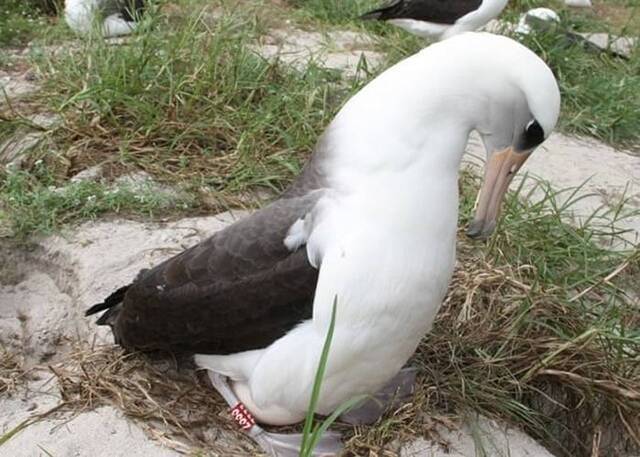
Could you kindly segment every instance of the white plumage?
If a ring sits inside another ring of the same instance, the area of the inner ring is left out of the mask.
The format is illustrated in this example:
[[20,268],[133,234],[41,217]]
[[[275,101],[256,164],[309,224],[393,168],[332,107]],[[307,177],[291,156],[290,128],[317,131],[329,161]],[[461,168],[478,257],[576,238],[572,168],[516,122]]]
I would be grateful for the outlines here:
[[565,4],[568,6],[573,7],[579,7],[588,8],[592,7],[592,5],[591,0],[565,0]]
[[[338,299],[337,324],[317,412],[327,414],[354,395],[375,393],[402,368],[431,327],[445,295],[454,268],[458,210],[458,171],[470,131],[477,130],[483,138],[490,163],[503,166],[494,183],[490,170],[486,178],[489,183],[481,218],[475,222],[479,233],[486,235],[495,223],[498,211],[494,200],[500,197],[518,166],[503,163],[506,148],[521,161],[553,130],[558,116],[560,99],[557,84],[549,68],[533,53],[511,39],[483,33],[465,33],[430,47],[392,67],[372,81],[343,107],[323,136],[326,154],[322,167],[330,187],[307,220],[294,224],[286,240],[289,247],[305,245],[310,262],[320,269],[313,307],[313,316],[264,349],[223,356],[196,355],[198,365],[232,378],[234,391],[260,421],[275,424],[294,423],[305,417],[318,360],[329,324],[334,296]],[[534,121],[544,135],[529,145],[532,129]]]
[[516,27],[515,32],[521,34],[526,35],[532,32],[532,30],[543,30],[560,23],[560,16],[555,11],[548,8],[534,8],[522,14]]
[[89,34],[97,20],[101,20],[101,24],[97,24],[101,32],[104,37],[112,37],[126,35],[132,33],[138,24],[134,21],[127,21],[118,11],[123,0],[81,0],[66,0],[65,5],[65,19],[68,26],[78,34]]

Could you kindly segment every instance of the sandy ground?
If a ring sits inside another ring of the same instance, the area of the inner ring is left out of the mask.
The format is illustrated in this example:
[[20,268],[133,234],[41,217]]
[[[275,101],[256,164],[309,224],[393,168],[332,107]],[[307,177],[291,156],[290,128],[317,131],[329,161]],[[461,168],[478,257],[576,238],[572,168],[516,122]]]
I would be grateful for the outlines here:
[[[5,274],[0,287],[0,344],[24,355],[27,367],[39,367],[31,373],[31,380],[11,395],[0,397],[0,435],[13,429],[24,421],[50,410],[62,401],[55,377],[47,369],[47,364],[63,359],[71,345],[107,343],[112,340],[107,330],[93,326],[93,318],[85,318],[82,313],[89,306],[132,279],[141,268],[148,267],[192,245],[240,217],[243,213],[225,213],[214,217],[192,218],[169,223],[143,223],[121,220],[86,223],[70,232],[42,240],[34,251],[8,259],[16,264],[16,270]],[[50,454],[56,456],[144,456],[159,457],[178,455],[177,451],[166,447],[150,436],[144,425],[126,419],[113,407],[104,406],[75,416],[57,415],[35,422],[18,433],[2,446],[3,455],[33,457]],[[446,456],[474,457],[478,435],[505,455],[518,456],[551,456],[546,450],[522,433],[483,419],[466,425],[459,430],[441,430],[442,437],[450,443],[450,454],[436,444],[423,440],[408,444],[402,452],[402,456]]]
[[254,48],[259,54],[268,59],[278,59],[298,69],[303,69],[311,62],[329,69],[342,71],[346,76],[354,76],[361,65],[366,65],[367,70],[372,71],[384,61],[384,55],[372,50],[374,43],[372,38],[365,34],[348,31],[324,33],[306,31],[299,29],[274,29],[265,36],[259,45]]

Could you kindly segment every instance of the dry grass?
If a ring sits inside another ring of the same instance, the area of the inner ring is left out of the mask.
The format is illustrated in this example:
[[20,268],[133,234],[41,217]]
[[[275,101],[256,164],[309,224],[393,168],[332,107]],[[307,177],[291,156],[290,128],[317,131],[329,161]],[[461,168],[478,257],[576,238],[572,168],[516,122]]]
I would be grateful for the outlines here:
[[[462,244],[459,257],[463,267],[456,272],[449,296],[432,332],[423,342],[414,361],[427,373],[426,380],[437,392],[437,406],[449,411],[475,410],[517,424],[560,455],[619,455],[623,451],[640,448],[637,431],[640,427],[640,346],[634,337],[640,324],[638,309],[620,299],[614,300],[603,283],[588,287],[589,292],[571,303],[565,289],[537,284],[538,273],[528,265],[496,265],[492,260],[479,257],[469,245]],[[601,440],[599,449],[590,449],[596,435],[608,436],[608,441]],[[588,294],[589,300],[581,301]]]
[[24,372],[21,361],[17,354],[9,351],[5,347],[0,347],[0,394],[10,394],[15,392],[16,388],[20,383],[24,376]]
[[137,354],[126,354],[118,348],[106,346],[104,347],[78,349],[65,360],[49,367],[58,380],[67,411],[79,412],[93,409],[102,405],[113,405],[130,418],[136,420],[151,436],[167,446],[182,453],[195,454],[205,452],[209,455],[237,456],[256,455],[256,449],[249,440],[238,432],[230,418],[225,414],[228,408],[222,399],[208,386],[196,376],[196,372],[187,367],[176,368],[178,361],[156,360]]

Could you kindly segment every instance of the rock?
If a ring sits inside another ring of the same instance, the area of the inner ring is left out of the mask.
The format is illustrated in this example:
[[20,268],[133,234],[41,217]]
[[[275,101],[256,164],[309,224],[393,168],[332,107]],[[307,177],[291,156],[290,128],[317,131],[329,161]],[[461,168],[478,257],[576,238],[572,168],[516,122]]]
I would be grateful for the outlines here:
[[506,20],[498,19],[493,19],[480,29],[480,31],[483,31],[496,34],[507,34],[512,33],[515,29],[516,25]]
[[534,30],[539,31],[548,30],[556,24],[560,24],[560,17],[554,10],[547,8],[534,8],[521,15],[517,26],[514,31],[520,34],[526,35],[530,33]]
[[0,328],[8,331],[0,333],[0,342],[5,347],[12,347],[18,350],[31,365],[46,361],[57,352],[63,340],[73,338],[76,332],[73,308],[71,298],[60,291],[51,277],[41,272],[30,272],[24,280],[17,285],[0,285]]
[[70,178],[70,182],[75,183],[85,181],[93,181],[97,180],[102,177],[103,171],[103,167],[100,165],[96,165],[89,168],[83,170],[79,172]]
[[[0,165],[4,165],[8,169],[19,169],[22,168],[23,156],[39,144],[43,139],[46,134],[42,131],[30,131],[26,128],[19,128],[12,136],[0,143]],[[51,113],[40,113],[27,118],[38,128],[42,130],[47,130],[55,127],[61,123],[61,116]]]
[[480,417],[473,421],[468,421],[458,430],[449,430],[444,427],[438,427],[437,431],[442,439],[449,443],[448,449],[443,449],[439,444],[422,439],[417,440],[403,448],[400,453],[400,457],[474,457],[481,455],[500,457],[555,457],[549,451],[523,432],[483,417]]
[[591,0],[564,0],[565,5],[572,7],[590,8],[592,5]]
[[326,68],[342,71],[349,76],[356,75],[360,61],[364,58],[370,68],[374,68],[382,63],[384,58],[383,54],[371,50],[373,42],[369,35],[346,31],[329,33],[309,32],[298,29],[275,29],[270,32],[259,47],[253,47],[256,52],[265,58],[271,60],[277,58],[299,70],[304,70],[310,61]]
[[46,113],[40,113],[30,116],[29,115],[29,120],[35,125],[43,129],[52,129],[58,126],[62,123],[62,117],[55,113]]
[[45,135],[41,132],[36,132],[26,133],[20,132],[0,144],[0,165],[4,165],[8,169],[21,169],[23,160],[25,154],[38,145]]
[[[26,96],[35,92],[39,89],[38,85],[34,83],[28,73],[9,73],[0,69],[0,107],[7,102],[7,98],[11,100]],[[4,95],[6,92],[6,98]]]
[[579,35],[598,47],[604,50],[609,49],[615,53],[628,58],[630,57],[633,51],[638,44],[638,38],[626,37],[620,37],[606,33],[580,33]]
[[117,190],[119,188],[123,188],[142,195],[147,194],[152,194],[164,198],[169,205],[176,201],[181,201],[185,202],[191,200],[190,195],[178,189],[156,182],[151,175],[144,171],[139,171],[126,175],[120,176],[114,181],[113,190]]

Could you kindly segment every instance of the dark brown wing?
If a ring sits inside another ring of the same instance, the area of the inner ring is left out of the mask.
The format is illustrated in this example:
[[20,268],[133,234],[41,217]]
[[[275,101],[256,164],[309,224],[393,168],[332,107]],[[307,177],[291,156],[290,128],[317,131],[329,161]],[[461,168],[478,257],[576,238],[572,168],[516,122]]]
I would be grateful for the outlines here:
[[125,347],[146,350],[227,354],[265,347],[302,321],[312,316],[312,304],[318,273],[309,263],[304,247],[290,253],[283,241],[291,225],[313,208],[323,191],[316,191],[304,196],[283,198],[222,230],[208,239],[149,270],[144,270],[130,286],[120,289],[102,303],[91,308],[87,315],[109,308],[98,322],[111,325],[117,342]]
[[366,19],[388,20],[393,19],[411,19],[441,24],[453,24],[460,18],[473,11],[478,9],[482,3],[482,0],[397,0],[388,5],[365,14],[361,18]]
[[323,162],[327,155],[327,133],[320,138],[314,153],[298,178],[279,200],[218,232],[208,239],[149,270],[142,270],[132,284],[121,287],[102,302],[87,309],[86,316],[106,310],[96,323],[100,325],[111,325],[116,341],[124,347],[145,350],[166,350],[177,352],[227,354],[266,347],[302,321],[311,318],[318,271],[309,264],[304,246],[292,253],[283,243],[291,226],[312,210],[327,188]]

